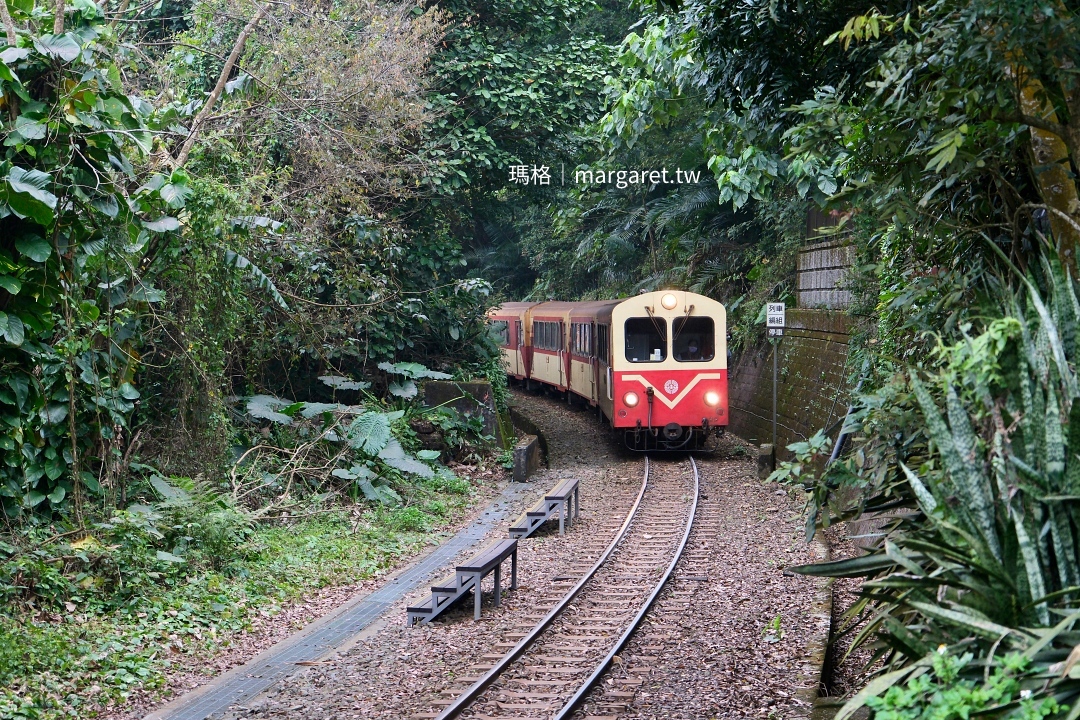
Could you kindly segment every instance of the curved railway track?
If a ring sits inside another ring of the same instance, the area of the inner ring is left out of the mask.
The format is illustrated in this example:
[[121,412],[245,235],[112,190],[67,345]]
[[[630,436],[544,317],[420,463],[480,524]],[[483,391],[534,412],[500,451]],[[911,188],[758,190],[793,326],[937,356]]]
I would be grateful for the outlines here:
[[689,472],[679,472],[679,464],[657,463],[655,468],[647,457],[643,481],[634,503],[610,544],[588,571],[523,638],[437,716],[437,720],[457,718],[569,718],[596,685],[643,620],[678,564],[692,531],[698,504],[700,483],[696,462],[689,458]]

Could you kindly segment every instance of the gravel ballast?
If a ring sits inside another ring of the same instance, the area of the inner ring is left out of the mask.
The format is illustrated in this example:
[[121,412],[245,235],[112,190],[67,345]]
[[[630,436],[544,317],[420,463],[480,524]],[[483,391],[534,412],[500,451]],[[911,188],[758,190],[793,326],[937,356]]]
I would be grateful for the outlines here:
[[[597,695],[584,706],[585,713],[608,717],[705,718],[786,717],[799,706],[796,691],[817,681],[817,669],[808,659],[821,627],[811,608],[817,581],[784,573],[784,567],[816,559],[801,537],[802,526],[796,501],[784,490],[756,479],[754,464],[736,442],[727,441],[721,447],[736,457],[700,459],[703,492],[698,521],[682,562],[648,619],[605,681],[610,697]],[[540,489],[552,488],[561,478],[576,476],[581,484],[581,519],[562,537],[548,528],[519,543],[519,588],[504,594],[502,608],[491,606],[491,578],[486,579],[482,620],[473,623],[471,603],[448,611],[432,624],[406,628],[404,606],[421,598],[417,594],[361,635],[350,649],[319,666],[308,667],[225,714],[230,718],[260,717],[411,718],[430,717],[455,696],[458,689],[480,675],[514,644],[567,589],[566,579],[596,559],[618,529],[640,487],[643,459],[627,452],[597,420],[595,410],[569,409],[565,402],[517,392],[517,407],[545,432],[551,464],[531,481]],[[506,536],[502,527],[490,539]]]

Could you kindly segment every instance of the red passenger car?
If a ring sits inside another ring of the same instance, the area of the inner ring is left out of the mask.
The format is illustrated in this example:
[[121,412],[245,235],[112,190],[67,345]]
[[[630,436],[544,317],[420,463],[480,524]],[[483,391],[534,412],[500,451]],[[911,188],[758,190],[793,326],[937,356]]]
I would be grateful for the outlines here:
[[658,291],[620,300],[574,303],[507,304],[491,312],[491,321],[501,334],[505,323],[503,355],[508,374],[525,381],[542,383],[581,397],[597,407],[613,428],[624,430],[627,446],[637,450],[701,449],[710,435],[719,434],[728,423],[726,313],[723,305],[702,295],[678,291]]

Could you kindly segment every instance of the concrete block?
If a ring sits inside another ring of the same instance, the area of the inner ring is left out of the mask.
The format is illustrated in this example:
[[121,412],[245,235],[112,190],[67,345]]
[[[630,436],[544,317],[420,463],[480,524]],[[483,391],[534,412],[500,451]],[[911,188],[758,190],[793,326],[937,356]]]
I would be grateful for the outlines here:
[[493,436],[500,445],[504,445],[503,432],[495,406],[491,384],[485,381],[463,382],[429,380],[423,384],[424,402],[427,407],[445,406],[454,408],[463,414],[480,415],[484,423],[484,433]]
[[759,447],[757,458],[757,469],[759,478],[765,480],[775,469],[775,452],[773,444],[764,444]]
[[515,482],[526,482],[530,476],[538,470],[540,465],[540,449],[537,435],[524,435],[517,440],[513,450],[513,478]]

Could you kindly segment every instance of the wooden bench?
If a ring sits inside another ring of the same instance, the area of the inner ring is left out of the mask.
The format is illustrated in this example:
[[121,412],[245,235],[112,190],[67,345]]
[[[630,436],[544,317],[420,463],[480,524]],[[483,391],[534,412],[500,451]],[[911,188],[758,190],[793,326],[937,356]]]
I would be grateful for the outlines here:
[[454,574],[431,586],[431,596],[418,605],[407,607],[407,625],[411,626],[419,622],[429,622],[437,616],[463,598],[468,591],[472,590],[474,594],[474,619],[479,620],[481,616],[481,580],[489,573],[494,572],[494,606],[501,607],[501,566],[508,556],[511,560],[511,590],[517,589],[517,539],[504,539],[496,542],[465,563],[456,567]]
[[541,500],[517,519],[509,529],[510,537],[520,539],[528,537],[544,523],[558,510],[560,536],[564,534],[566,523],[572,524],[579,514],[579,488],[577,479],[567,479],[562,481]]

